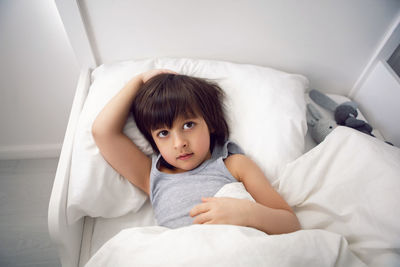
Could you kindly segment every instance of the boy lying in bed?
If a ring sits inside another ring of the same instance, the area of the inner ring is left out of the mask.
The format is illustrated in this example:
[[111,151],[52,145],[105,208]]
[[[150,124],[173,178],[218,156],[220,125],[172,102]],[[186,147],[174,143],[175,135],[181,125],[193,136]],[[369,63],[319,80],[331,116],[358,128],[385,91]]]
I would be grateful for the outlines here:
[[[287,203],[271,186],[259,167],[243,153],[237,145],[228,140],[229,130],[224,115],[222,102],[224,93],[217,85],[201,79],[178,74],[168,70],[152,70],[136,76],[109,102],[94,121],[92,132],[96,143],[102,155],[113,168],[132,183],[149,195],[158,225],[174,228],[195,224],[229,224],[253,227],[270,234],[276,234],[292,232],[300,229],[298,219]],[[123,133],[123,128],[131,110],[139,129],[152,146],[155,153],[150,159]],[[235,182],[241,182],[255,200],[213,197],[223,186]]]

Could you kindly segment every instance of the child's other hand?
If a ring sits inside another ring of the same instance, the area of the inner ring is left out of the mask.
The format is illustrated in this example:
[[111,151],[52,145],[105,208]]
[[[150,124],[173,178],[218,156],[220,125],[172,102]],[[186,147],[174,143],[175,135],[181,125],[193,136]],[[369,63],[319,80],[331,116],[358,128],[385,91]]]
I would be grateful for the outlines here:
[[147,82],[148,80],[157,75],[165,73],[170,74],[179,74],[171,70],[165,69],[154,69],[152,70],[148,71],[141,74],[141,76],[143,83]]
[[192,208],[190,212],[190,216],[195,218],[193,224],[227,224],[244,226],[248,225],[247,221],[249,217],[250,206],[252,202],[248,200],[231,198],[209,197],[211,198],[202,198],[203,203],[199,204]]

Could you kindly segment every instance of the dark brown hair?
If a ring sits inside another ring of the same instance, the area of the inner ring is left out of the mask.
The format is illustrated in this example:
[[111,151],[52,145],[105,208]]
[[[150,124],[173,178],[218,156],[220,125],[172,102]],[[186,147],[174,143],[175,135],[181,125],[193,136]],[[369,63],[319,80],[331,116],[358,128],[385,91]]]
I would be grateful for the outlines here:
[[223,103],[224,92],[217,84],[203,79],[184,75],[170,74],[160,74],[153,77],[140,87],[134,100],[131,109],[138,128],[151,145],[155,152],[159,153],[150,131],[164,127],[171,128],[175,119],[182,116],[187,118],[201,116],[206,122],[210,132],[210,149],[212,150],[214,143],[223,144],[229,136],[229,129],[225,117]]

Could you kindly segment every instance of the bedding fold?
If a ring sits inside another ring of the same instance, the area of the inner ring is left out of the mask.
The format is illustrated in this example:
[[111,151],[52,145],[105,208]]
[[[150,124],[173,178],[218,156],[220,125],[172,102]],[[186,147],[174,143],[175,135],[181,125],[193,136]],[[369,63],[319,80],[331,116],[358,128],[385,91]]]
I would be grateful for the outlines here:
[[347,127],[339,126],[323,142],[287,166],[275,186],[280,193],[294,209],[303,229],[322,229],[339,234],[345,237],[349,244],[350,249],[362,260],[370,266],[400,266],[400,260],[400,211],[398,204],[400,193],[400,149],[377,139]]

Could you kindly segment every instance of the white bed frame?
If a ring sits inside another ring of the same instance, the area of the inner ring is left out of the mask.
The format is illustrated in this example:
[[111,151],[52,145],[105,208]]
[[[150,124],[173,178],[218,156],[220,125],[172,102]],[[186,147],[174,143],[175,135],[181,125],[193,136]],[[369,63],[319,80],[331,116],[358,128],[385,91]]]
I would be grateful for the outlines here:
[[49,205],[48,222],[49,232],[52,240],[58,249],[61,262],[63,266],[78,266],[79,257],[82,238],[84,218],[72,225],[67,223],[66,208],[71,161],[73,143],[75,130],[78,123],[79,116],[86,98],[90,84],[90,71],[87,69],[82,71],[79,79],[65,136],[62,149],[60,156],[52,191]]
[[[62,266],[78,266],[84,225],[84,218],[71,225],[67,223],[66,210],[72,148],[76,126],[89,89],[91,71],[100,64],[131,59],[141,59],[149,57],[186,57],[223,60],[269,66],[289,72],[299,73],[309,77],[312,87],[326,92],[348,96],[360,89],[363,81],[376,60],[383,45],[378,39],[367,47],[354,34],[361,27],[368,27],[374,23],[367,14],[358,18],[365,25],[351,24],[352,15],[344,15],[339,19],[349,25],[331,27],[328,34],[326,27],[334,15],[341,12],[340,8],[355,8],[369,5],[364,3],[352,4],[345,0],[319,3],[304,0],[300,6],[293,1],[231,1],[227,0],[213,1],[153,1],[56,0],[56,4],[68,36],[82,70],[76,91],[50,200],[48,222],[51,239],[57,246]],[[348,42],[359,44],[361,48],[352,49],[353,57],[349,58],[346,46]],[[395,27],[391,26],[383,40],[387,40]],[[377,33],[373,33],[367,38],[376,39]],[[208,15],[201,25],[198,20]],[[159,30],[157,35],[147,29]],[[395,26],[400,21],[396,17]],[[187,25],[181,25],[185,20]],[[150,14],[144,11],[151,10]]]

